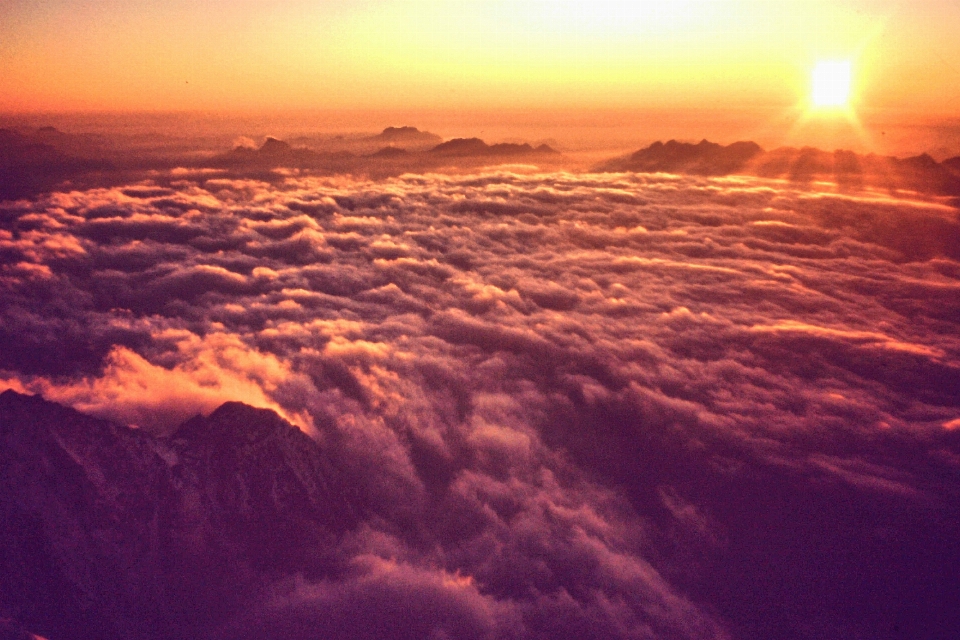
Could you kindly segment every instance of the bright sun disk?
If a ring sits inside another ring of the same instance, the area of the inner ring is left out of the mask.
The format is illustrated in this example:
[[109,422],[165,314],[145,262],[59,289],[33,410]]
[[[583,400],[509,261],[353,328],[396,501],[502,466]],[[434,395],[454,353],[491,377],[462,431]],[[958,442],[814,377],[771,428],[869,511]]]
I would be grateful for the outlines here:
[[822,61],[817,63],[812,72],[812,81],[813,85],[812,102],[815,107],[844,107],[849,103],[852,74],[851,63],[847,61]]

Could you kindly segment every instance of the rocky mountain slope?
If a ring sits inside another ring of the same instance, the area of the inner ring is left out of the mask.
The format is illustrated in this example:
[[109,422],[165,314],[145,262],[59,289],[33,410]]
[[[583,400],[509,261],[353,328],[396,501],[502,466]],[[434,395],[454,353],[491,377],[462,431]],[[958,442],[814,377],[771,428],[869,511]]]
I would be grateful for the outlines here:
[[227,402],[209,416],[189,419],[171,438],[155,438],[143,432],[87,416],[41,399],[8,391],[0,395],[0,616],[13,619],[32,631],[52,638],[197,637],[236,613],[270,578],[295,571],[318,578],[336,570],[323,553],[356,519],[337,475],[318,444],[272,412]]

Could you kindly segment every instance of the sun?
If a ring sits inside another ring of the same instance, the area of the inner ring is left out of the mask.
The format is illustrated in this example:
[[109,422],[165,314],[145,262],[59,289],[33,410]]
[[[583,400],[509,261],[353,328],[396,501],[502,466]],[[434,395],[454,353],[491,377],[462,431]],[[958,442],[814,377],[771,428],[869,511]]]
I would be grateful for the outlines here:
[[842,108],[848,106],[851,92],[852,68],[851,62],[847,60],[826,60],[816,63],[812,73],[812,102],[815,107],[835,107]]

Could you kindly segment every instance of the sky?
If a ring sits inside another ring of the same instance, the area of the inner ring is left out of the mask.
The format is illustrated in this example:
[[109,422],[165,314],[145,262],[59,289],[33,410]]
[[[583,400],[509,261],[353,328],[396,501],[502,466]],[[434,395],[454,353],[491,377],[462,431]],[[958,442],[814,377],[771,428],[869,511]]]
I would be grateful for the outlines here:
[[787,106],[809,102],[811,69],[822,59],[851,60],[853,71],[852,104],[861,109],[898,109],[915,118],[960,115],[960,4],[946,0],[810,0],[772,3],[755,0],[680,0],[675,2],[427,0],[380,1],[360,0],[267,2],[259,0],[155,1],[9,0],[0,7],[0,111],[239,110],[426,108],[436,109],[704,107]]

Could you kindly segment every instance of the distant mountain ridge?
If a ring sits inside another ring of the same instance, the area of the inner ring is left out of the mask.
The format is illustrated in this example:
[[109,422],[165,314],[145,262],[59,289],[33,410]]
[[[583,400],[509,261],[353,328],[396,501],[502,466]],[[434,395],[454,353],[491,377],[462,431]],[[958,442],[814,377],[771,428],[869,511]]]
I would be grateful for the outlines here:
[[370,140],[380,144],[405,148],[411,146],[418,147],[422,146],[426,147],[433,146],[442,142],[441,136],[425,131],[420,131],[417,127],[409,126],[393,127],[392,126],[384,129],[381,133],[371,137]]
[[[478,138],[457,138],[435,144],[440,138],[412,127],[386,128],[379,136],[363,139],[363,144],[354,151],[321,151],[305,147],[298,147],[274,137],[268,137],[259,148],[239,146],[210,160],[207,165],[243,171],[268,171],[282,166],[336,173],[362,172],[377,175],[394,175],[406,171],[426,171],[452,166],[468,167],[493,162],[507,162],[518,158],[545,161],[554,161],[561,157],[557,151],[545,144],[534,147],[528,143],[505,143],[489,144]],[[372,150],[364,146],[375,140],[382,145]]]
[[320,445],[271,411],[231,402],[204,417],[189,419],[168,439],[84,415],[40,398],[7,391],[0,395],[0,618],[12,618],[30,630],[55,639],[198,637],[235,613],[262,585],[263,576],[325,574],[333,569],[322,551],[358,521],[348,491]]
[[61,181],[79,173],[111,168],[112,164],[106,160],[84,157],[76,154],[76,145],[73,137],[64,134],[51,127],[44,127],[30,134],[26,134],[10,129],[0,128],[0,199],[25,197],[35,192],[53,188]]
[[[169,178],[161,173],[175,168],[214,169],[239,176],[271,181],[282,179],[275,169],[292,168],[325,174],[360,174],[376,179],[412,172],[426,172],[453,167],[468,168],[519,161],[554,167],[564,163],[564,157],[549,145],[518,142],[489,144],[478,137],[443,140],[440,136],[411,126],[389,126],[377,134],[294,138],[290,141],[268,136],[258,149],[246,143],[224,152],[188,153],[182,149],[172,155],[142,153],[136,145],[127,148],[91,134],[69,134],[50,127],[28,130],[0,129],[0,200],[24,198],[59,189],[82,189],[150,181],[162,183]],[[740,141],[725,146],[705,140],[695,144],[672,140],[656,142],[625,157],[608,160],[591,168],[597,171],[661,172],[710,176],[738,174],[782,179],[797,183],[832,182],[847,190],[868,187],[919,192],[952,197],[954,206],[960,206],[960,155],[938,162],[926,154],[903,159],[874,154],[787,147],[766,151],[754,142]]]
[[[430,147],[427,153],[433,156],[466,157],[474,156],[485,157],[526,155],[558,155],[557,151],[545,144],[534,147],[528,143],[499,143],[490,145],[478,138],[456,138]],[[329,155],[303,147],[294,147],[288,143],[273,137],[267,137],[259,149],[242,146],[236,147],[228,158],[238,161],[275,162],[308,162],[318,160]],[[383,138],[388,144],[369,157],[393,157],[411,154],[409,150],[397,146],[397,141],[405,139],[407,134],[392,134]],[[339,152],[338,157],[355,157],[353,153]]]
[[744,168],[750,160],[763,153],[762,147],[753,142],[738,142],[724,146],[704,140],[695,145],[671,140],[666,143],[657,142],[632,154],[626,164],[631,170],[650,172],[677,172],[707,175],[721,175],[735,172]]
[[787,179],[794,182],[831,181],[843,187],[854,188],[868,186],[891,189],[913,190],[941,195],[960,196],[960,157],[951,158],[939,163],[927,154],[903,159],[873,154],[860,154],[843,150],[828,152],[809,147],[800,148],[784,147],[767,152],[754,142],[742,141],[725,146],[705,140],[695,144],[671,140],[665,143],[659,141],[626,157],[608,161],[597,168],[601,171],[661,172],[713,176],[738,174]]
[[429,151],[433,154],[448,156],[501,156],[542,154],[557,155],[557,151],[545,144],[535,147],[527,143],[518,144],[514,143],[501,143],[489,145],[479,138],[456,138],[440,144]]

